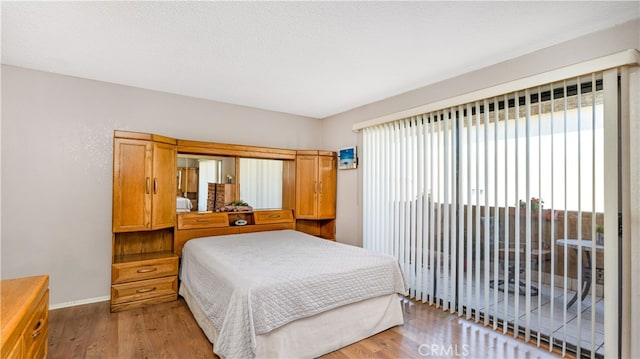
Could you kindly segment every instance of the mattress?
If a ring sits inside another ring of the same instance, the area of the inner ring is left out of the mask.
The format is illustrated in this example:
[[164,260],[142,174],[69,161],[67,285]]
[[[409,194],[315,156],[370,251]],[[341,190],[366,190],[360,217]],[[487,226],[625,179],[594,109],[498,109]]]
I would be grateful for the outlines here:
[[195,302],[217,332],[213,348],[218,355],[229,358],[242,358],[255,357],[257,336],[265,334],[299,319],[310,317],[343,306],[369,299],[396,293],[406,295],[406,284],[397,261],[392,257],[355,247],[327,241],[292,230],[284,230],[200,238],[189,241],[184,247],[181,271],[181,278]]

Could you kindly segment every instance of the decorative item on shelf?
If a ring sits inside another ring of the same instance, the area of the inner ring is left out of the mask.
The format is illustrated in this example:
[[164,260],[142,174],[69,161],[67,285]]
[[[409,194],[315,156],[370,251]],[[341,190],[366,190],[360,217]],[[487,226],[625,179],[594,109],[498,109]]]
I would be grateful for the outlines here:
[[231,174],[227,174],[226,176],[227,184],[232,184],[232,178],[233,178]]
[[[544,209],[544,201],[540,198],[533,197],[530,199],[531,207],[531,218],[538,218],[540,211],[544,219],[548,221],[555,220],[557,219],[558,212],[554,210]],[[524,216],[526,213],[527,202],[523,200],[519,200],[519,211],[521,216]]]
[[218,208],[216,208],[215,212],[242,212],[253,211],[253,208],[247,203],[241,200],[237,200]]
[[601,225],[596,225],[596,245],[604,245],[604,227]]
[[356,146],[349,147],[343,148],[339,150],[339,162],[338,169],[353,169],[357,168],[357,153]]

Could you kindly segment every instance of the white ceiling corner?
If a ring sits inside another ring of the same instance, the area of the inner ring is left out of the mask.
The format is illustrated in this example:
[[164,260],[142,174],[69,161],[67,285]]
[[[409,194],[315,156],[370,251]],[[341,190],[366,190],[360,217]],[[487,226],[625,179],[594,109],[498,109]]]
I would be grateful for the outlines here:
[[640,1],[617,2],[599,1],[541,2],[451,2],[217,2],[3,2],[1,6],[2,18],[2,63],[103,81],[318,118],[322,118],[534,51],[640,17]]

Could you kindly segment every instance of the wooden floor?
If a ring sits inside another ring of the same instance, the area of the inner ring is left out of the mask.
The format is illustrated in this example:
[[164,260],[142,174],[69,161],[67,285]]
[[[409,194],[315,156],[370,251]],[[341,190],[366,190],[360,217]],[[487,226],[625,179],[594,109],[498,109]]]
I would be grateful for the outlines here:
[[[212,351],[212,346],[198,326],[184,301],[179,301],[116,313],[109,313],[109,302],[104,302],[52,310],[49,319],[49,358],[217,358]],[[432,358],[455,357],[482,358],[546,358],[559,356],[547,351],[466,320],[421,303],[407,302],[405,306],[405,324],[391,329],[327,355],[323,358]]]

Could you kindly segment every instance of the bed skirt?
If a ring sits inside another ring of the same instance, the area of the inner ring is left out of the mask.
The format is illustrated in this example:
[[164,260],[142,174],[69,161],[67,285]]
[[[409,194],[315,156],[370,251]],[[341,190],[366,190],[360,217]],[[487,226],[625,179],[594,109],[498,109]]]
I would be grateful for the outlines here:
[[[298,358],[313,358],[331,352],[397,325],[403,324],[403,316],[400,297],[397,293],[365,300],[344,306],[306,318],[300,319],[289,323],[268,333],[256,335],[256,350],[255,354],[257,358],[293,357]],[[192,297],[188,288],[182,283],[180,289],[180,295],[184,298],[194,317],[211,343],[216,343],[218,332]]]

